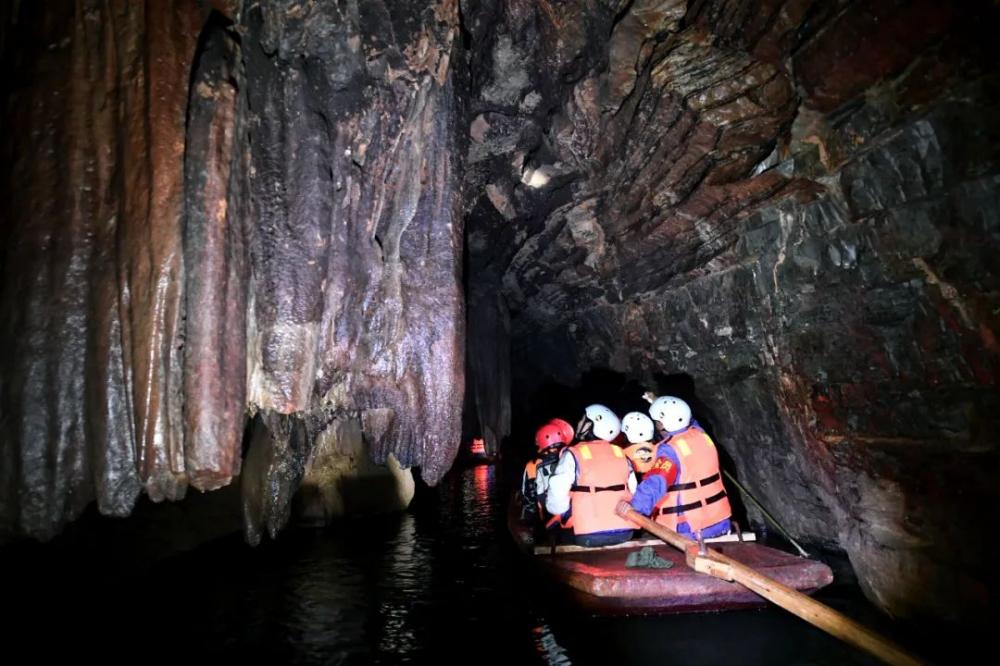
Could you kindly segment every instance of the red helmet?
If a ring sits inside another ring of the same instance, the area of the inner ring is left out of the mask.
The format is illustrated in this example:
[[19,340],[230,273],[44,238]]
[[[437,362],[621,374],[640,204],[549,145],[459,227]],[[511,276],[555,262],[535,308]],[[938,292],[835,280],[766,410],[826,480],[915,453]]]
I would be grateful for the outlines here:
[[539,450],[543,450],[551,446],[559,444],[563,442],[561,430],[559,426],[550,423],[540,427],[536,433],[535,442]]
[[572,425],[564,420],[558,418],[554,418],[546,425],[553,425],[559,428],[560,435],[562,443],[569,445],[572,443],[575,435]]

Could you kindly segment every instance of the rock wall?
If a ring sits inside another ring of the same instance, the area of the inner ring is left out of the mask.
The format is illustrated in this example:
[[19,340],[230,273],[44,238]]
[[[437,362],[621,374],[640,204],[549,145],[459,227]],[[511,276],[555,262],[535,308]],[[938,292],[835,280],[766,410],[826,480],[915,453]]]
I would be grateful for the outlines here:
[[9,77],[4,87],[0,331],[0,537],[51,536],[95,499],[105,514],[125,515],[143,491],[159,501],[240,481],[248,539],[281,529],[305,481],[314,515],[337,512],[332,479],[359,450],[438,481],[454,460],[464,423],[495,451],[552,382],[573,386],[592,370],[651,386],[667,375],[693,378],[691,393],[743,481],[799,537],[847,552],[869,595],[893,614],[960,618],[983,613],[995,584],[987,557],[995,545],[982,512],[996,501],[998,375],[998,93],[995,2],[953,4],[919,0],[546,0],[89,2],[9,3],[0,10],[0,58]]
[[203,16],[196,3],[83,2],[56,12],[41,3],[24,3],[11,8],[5,33],[4,70],[14,73],[4,113],[4,194],[2,328],[0,447],[0,527],[48,537],[96,498],[104,514],[127,515],[143,487],[154,498],[177,498],[184,494],[183,403],[181,399],[184,276],[183,253],[185,113],[189,78]]
[[126,515],[143,490],[155,499],[180,499],[189,487],[212,491],[241,474],[248,537],[255,542],[265,527],[273,534],[287,519],[291,497],[313,465],[312,445],[337,418],[356,418],[375,462],[393,457],[435,484],[452,463],[460,438],[465,319],[461,283],[462,251],[460,113],[453,62],[460,53],[457,3],[309,2],[157,2],[16,3],[4,11],[2,58],[17,78],[5,91],[3,192],[8,202],[3,220],[2,379],[0,386],[0,533],[50,537],[96,498],[103,514]]
[[992,613],[990,555],[997,544],[986,517],[997,499],[998,307],[998,184],[996,55],[988,47],[998,17],[994,7],[924,2],[636,2],[624,3],[484,3],[464,13],[479,47],[470,128],[468,219],[470,265],[500,273],[513,353],[515,413],[527,414],[555,383],[577,387],[593,371],[610,371],[652,387],[666,377],[691,376],[691,394],[742,480],[795,536],[846,552],[870,598],[894,615],[962,619]]

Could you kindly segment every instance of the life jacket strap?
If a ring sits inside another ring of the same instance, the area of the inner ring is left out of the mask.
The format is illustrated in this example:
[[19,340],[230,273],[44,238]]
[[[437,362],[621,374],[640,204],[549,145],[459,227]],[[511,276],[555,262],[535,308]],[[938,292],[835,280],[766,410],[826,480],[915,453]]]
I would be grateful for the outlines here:
[[668,492],[674,492],[688,490],[693,490],[699,486],[703,487],[720,480],[721,476],[717,473],[696,482],[691,482],[680,484],[676,484],[668,486]]
[[724,489],[718,493],[702,501],[700,500],[692,503],[676,506],[664,507],[659,510],[660,515],[683,513],[689,511],[713,504],[728,496]]
[[662,507],[659,511],[660,515],[675,514],[684,512],[699,508],[703,505],[700,500],[696,502],[678,506]]
[[705,505],[707,506],[719,501],[727,497],[727,493],[723,490],[718,493],[704,500]]
[[621,491],[626,489],[626,484],[618,484],[604,487],[584,486],[574,484],[571,488],[571,492],[585,492],[589,493],[598,492]]

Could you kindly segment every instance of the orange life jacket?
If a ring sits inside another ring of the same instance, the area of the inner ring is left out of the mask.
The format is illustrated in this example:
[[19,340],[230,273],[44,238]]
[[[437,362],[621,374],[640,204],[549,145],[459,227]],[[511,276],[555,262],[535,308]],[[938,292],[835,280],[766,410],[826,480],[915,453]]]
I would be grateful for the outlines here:
[[591,534],[601,532],[633,529],[634,525],[617,515],[615,510],[619,501],[632,499],[627,485],[631,469],[621,448],[601,439],[577,444],[567,449],[574,457],[577,468],[576,482],[570,489],[571,519],[565,526],[571,526],[575,535]]
[[653,513],[655,521],[675,531],[680,523],[687,522],[692,532],[706,528],[730,517],[731,507],[721,477],[717,451],[710,437],[700,429],[690,428],[675,435],[666,442],[674,451],[680,463],[680,476],[656,506]]

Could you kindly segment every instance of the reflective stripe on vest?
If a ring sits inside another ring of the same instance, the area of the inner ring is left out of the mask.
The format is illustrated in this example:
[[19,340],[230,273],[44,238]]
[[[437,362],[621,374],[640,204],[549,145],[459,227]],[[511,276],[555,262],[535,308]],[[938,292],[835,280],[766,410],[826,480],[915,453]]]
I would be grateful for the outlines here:
[[573,532],[578,535],[617,530],[632,530],[634,525],[617,515],[615,509],[619,501],[632,499],[627,486],[631,469],[628,462],[620,448],[601,439],[570,447],[569,451],[573,454],[577,467],[576,483],[570,489]]
[[687,522],[692,531],[700,530],[731,517],[731,508],[719,471],[718,455],[713,442],[708,435],[699,429],[689,428],[666,442],[674,451],[680,462],[680,476],[656,506],[654,512],[655,521],[675,530],[680,523]]

